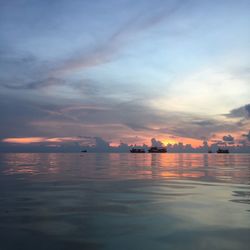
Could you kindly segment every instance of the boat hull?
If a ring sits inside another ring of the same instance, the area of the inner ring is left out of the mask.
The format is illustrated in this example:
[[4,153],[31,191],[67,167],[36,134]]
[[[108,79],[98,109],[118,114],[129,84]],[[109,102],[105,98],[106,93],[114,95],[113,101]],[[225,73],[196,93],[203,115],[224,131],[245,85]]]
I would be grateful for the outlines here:
[[166,148],[162,148],[152,147],[147,151],[150,153],[166,153],[167,151],[167,149]]
[[145,153],[145,150],[143,149],[132,149],[131,148],[130,153]]

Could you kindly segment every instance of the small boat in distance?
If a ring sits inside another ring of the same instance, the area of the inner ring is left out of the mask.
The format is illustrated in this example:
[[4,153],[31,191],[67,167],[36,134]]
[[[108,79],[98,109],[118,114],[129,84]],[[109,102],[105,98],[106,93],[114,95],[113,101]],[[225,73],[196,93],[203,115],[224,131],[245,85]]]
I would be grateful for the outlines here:
[[131,151],[129,152],[134,153],[145,153],[145,150],[140,148],[133,148],[129,150]]
[[150,153],[166,153],[167,151],[167,149],[163,147],[160,148],[156,147],[152,147],[147,151]]
[[82,153],[86,153],[88,151],[86,150],[81,150]]
[[226,152],[226,154],[230,152],[229,151],[228,149],[223,149],[219,148],[217,151],[217,153],[221,153],[225,154]]

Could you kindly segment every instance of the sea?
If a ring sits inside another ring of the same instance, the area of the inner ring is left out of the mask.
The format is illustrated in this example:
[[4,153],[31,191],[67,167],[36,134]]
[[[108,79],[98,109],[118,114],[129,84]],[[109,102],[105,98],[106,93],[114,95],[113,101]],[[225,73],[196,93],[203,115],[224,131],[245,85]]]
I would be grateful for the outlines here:
[[169,249],[184,250],[247,250],[250,246],[250,154],[167,154],[85,153],[50,153],[32,154],[21,153],[17,154],[5,153],[0,155],[0,250],[132,250],[164,250]]

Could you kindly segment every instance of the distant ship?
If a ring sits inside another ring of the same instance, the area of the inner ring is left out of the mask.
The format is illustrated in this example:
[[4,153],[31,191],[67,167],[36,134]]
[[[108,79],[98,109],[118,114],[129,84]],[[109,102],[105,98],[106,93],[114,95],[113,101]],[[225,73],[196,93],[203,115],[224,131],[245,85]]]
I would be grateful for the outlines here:
[[82,153],[86,153],[88,151],[86,150],[81,150]]
[[130,152],[133,153],[145,153],[145,150],[143,149],[137,148],[134,148],[130,149]]
[[156,147],[152,147],[147,151],[150,153],[166,153],[167,151],[167,149],[163,147],[160,148]]
[[217,153],[221,153],[225,154],[229,153],[229,150],[227,149],[220,149],[220,147],[217,151]]

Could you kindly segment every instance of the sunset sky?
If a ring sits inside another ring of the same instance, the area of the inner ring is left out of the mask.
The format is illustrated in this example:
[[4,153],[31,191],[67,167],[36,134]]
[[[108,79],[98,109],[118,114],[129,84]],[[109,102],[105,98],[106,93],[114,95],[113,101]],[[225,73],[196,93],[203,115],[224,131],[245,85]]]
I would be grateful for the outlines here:
[[114,145],[121,143],[134,144],[150,143],[152,136],[166,144],[181,142],[199,146],[206,139],[209,143],[223,141],[238,144],[249,144],[250,138],[250,31],[249,0],[213,0],[209,1],[191,0],[182,1],[172,0],[93,0],[77,0],[71,1],[63,0],[45,1],[33,0],[2,0],[0,4],[0,109],[0,150],[9,145],[44,143],[53,147],[74,142],[89,145],[95,142],[94,138],[100,137]]

